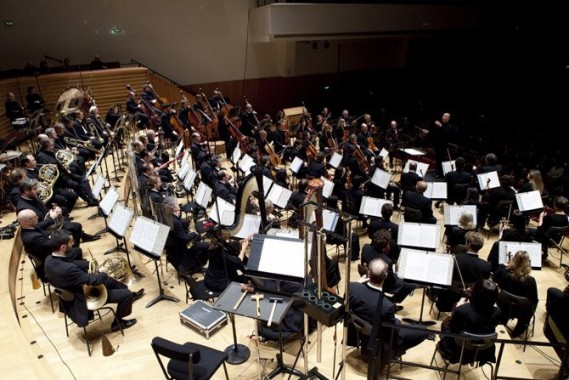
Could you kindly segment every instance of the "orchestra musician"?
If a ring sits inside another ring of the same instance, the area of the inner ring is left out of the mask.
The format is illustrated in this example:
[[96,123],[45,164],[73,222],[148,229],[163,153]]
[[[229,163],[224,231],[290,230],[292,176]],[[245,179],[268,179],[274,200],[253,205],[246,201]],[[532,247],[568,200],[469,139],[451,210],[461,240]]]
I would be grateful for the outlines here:
[[[399,210],[400,195],[401,191],[399,187],[396,183],[390,181],[388,184],[386,190],[376,185],[370,180],[366,185],[366,192],[368,196],[376,198],[380,198],[391,199],[393,194],[393,204],[395,210]],[[370,167],[370,169],[367,174],[368,178],[372,178],[377,170],[387,171],[384,165],[384,160],[382,156],[375,156],[374,159],[374,165]]]
[[247,258],[247,252],[252,236],[238,242],[234,241],[225,242],[221,245],[213,239],[210,241],[209,262],[204,278],[204,282],[207,288],[216,292],[223,292],[228,285],[233,281],[245,284],[249,279],[244,275]]
[[5,109],[6,115],[11,122],[13,122],[17,119],[26,117],[25,111],[23,107],[17,102],[15,94],[12,92],[7,92],[7,98],[5,104]]
[[253,106],[248,102],[245,106],[245,110],[240,114],[241,126],[240,131],[246,136],[253,137],[257,131],[260,126],[257,117],[257,113],[253,110]]
[[218,179],[214,186],[215,195],[220,198],[226,201],[234,204],[236,200],[237,196],[237,190],[229,183],[230,179],[230,175],[224,170],[220,170],[218,173]]
[[103,146],[103,142],[97,138],[99,137],[93,135],[85,125],[85,116],[83,110],[77,110],[70,113],[73,118],[73,128],[78,139],[83,141],[87,141],[87,140],[91,141],[92,146],[96,149],[101,149]]
[[307,178],[310,179],[324,177],[330,179],[331,177],[326,168],[326,156],[325,152],[321,151],[316,154],[315,159],[309,162],[307,167],[306,174]]
[[422,212],[422,218],[418,223],[436,224],[438,219],[433,215],[432,204],[432,200],[424,195],[427,188],[427,183],[422,180],[417,182],[415,187],[415,191],[407,191],[403,194],[402,201],[402,205]]
[[51,127],[45,129],[45,133],[47,137],[51,138],[54,142],[54,147],[56,151],[62,149],[70,151],[74,155],[74,159],[69,165],[69,171],[75,174],[82,175],[86,173],[85,159],[81,154],[80,147],[71,146],[67,144],[63,138],[66,132],[64,126],[61,122],[57,122],[52,129]]
[[163,109],[160,114],[160,120],[161,130],[164,134],[164,138],[171,140],[172,142],[176,142],[179,137],[177,133],[172,126],[170,122],[170,119],[175,112],[175,111],[170,103],[163,104]]
[[221,168],[221,159],[218,155],[213,155],[210,160],[205,160],[200,166],[200,176],[202,181],[210,187],[214,188],[217,181],[219,177],[219,171]]
[[360,127],[360,131],[357,135],[357,143],[360,148],[364,154],[368,157],[368,160],[375,156],[379,152],[379,148],[376,146],[372,136],[369,132],[368,125],[363,122]]
[[129,114],[134,117],[135,125],[140,129],[144,129],[148,128],[149,118],[145,113],[141,111],[141,105],[137,102],[136,97],[136,93],[133,91],[128,91],[128,96],[126,102],[126,109]]
[[109,132],[110,125],[102,125],[103,121],[99,114],[99,110],[97,106],[91,106],[89,109],[88,122],[92,123],[95,127],[98,135],[103,141],[102,142],[105,147],[108,143],[109,139]]

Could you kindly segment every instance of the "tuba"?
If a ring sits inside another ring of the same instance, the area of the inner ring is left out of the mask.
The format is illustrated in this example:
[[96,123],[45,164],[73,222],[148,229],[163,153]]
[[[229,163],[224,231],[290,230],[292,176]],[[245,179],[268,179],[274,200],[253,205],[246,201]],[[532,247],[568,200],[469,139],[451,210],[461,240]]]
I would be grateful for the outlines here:
[[[94,310],[98,309],[104,305],[108,297],[108,293],[106,288],[104,284],[100,284],[98,285],[83,285],[83,289],[88,310]],[[89,274],[96,274],[98,271],[98,263],[89,250],[92,259],[89,263]]]

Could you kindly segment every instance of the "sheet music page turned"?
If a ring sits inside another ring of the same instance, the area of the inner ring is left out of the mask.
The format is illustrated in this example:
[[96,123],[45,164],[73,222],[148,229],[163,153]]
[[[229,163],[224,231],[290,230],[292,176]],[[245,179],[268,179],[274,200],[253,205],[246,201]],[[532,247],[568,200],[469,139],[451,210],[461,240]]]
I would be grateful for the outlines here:
[[180,141],[176,148],[174,157],[178,157],[178,156],[181,152],[184,146],[184,142],[183,139],[180,139]]
[[258,270],[262,272],[273,273],[277,273],[284,275],[301,278],[305,278],[304,267],[304,244],[301,240],[273,239],[268,237],[264,239]]
[[274,183],[267,197],[273,204],[281,208],[285,208],[292,194],[292,191]]
[[290,165],[290,168],[293,173],[298,173],[298,172],[304,163],[304,161],[297,156],[298,157],[295,157]]
[[94,185],[92,188],[92,193],[94,198],[99,198],[99,196],[104,186],[105,180],[105,179],[102,175],[98,174]]
[[543,202],[540,194],[538,190],[526,192],[520,193],[515,194],[517,204],[520,211],[527,211],[539,209],[543,209]]
[[106,217],[110,214],[113,208],[119,197],[119,194],[117,190],[112,185],[108,190],[104,197],[99,204],[99,206]]
[[445,205],[444,210],[444,225],[455,226],[459,224],[459,220],[463,213],[469,214],[473,216],[474,225],[477,225],[477,206],[473,205]]
[[386,202],[390,204],[394,203],[390,200],[375,198],[367,196],[363,196],[360,208],[359,213],[363,215],[381,217],[381,209]]
[[212,189],[207,185],[203,182],[200,182],[200,183],[196,192],[195,198],[195,202],[205,209],[209,203],[211,199],[212,193]]
[[110,216],[108,224],[108,228],[116,234],[122,237],[124,237],[134,214],[134,211],[119,202],[117,202]]
[[241,150],[238,145],[234,150],[231,156],[231,161],[233,164],[237,164],[241,156],[242,151]]
[[415,223],[407,222],[401,222],[399,225],[399,229],[397,243],[398,245],[403,246],[431,249],[437,249],[440,241],[440,229],[438,225],[434,224]]
[[479,184],[481,190],[486,190],[498,187],[500,186],[500,183],[497,171],[492,171],[494,172],[482,173],[477,175],[477,177]]
[[376,169],[371,179],[371,182],[375,185],[383,189],[387,189],[388,186],[390,182],[391,177],[389,173],[381,169]]
[[433,199],[446,199],[447,197],[447,183],[445,182],[427,182],[427,188],[423,196]]
[[142,216],[137,218],[131,233],[129,241],[147,253],[159,258],[163,252],[170,228],[166,225],[157,222],[151,219]]
[[246,238],[251,235],[259,233],[259,229],[261,224],[261,215],[245,214],[244,217],[244,221],[241,228],[234,236],[238,238]]
[[323,182],[322,196],[325,198],[329,198],[332,194],[335,184],[331,181],[323,177],[321,177],[321,179]]
[[340,154],[336,152],[335,151],[329,161],[329,163],[332,167],[336,168],[340,165],[343,158],[344,157]]
[[417,281],[431,284],[435,284],[449,286],[451,285],[454,266],[452,254],[439,253],[402,248],[398,262],[398,275],[404,279]]

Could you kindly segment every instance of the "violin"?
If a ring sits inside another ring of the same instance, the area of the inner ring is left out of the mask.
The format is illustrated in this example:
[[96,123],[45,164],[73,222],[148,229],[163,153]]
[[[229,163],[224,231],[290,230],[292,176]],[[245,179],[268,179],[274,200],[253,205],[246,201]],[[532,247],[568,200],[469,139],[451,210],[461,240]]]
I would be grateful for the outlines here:
[[372,136],[368,136],[370,137],[367,137],[368,147],[372,152],[377,152],[379,150],[375,144],[374,140]]

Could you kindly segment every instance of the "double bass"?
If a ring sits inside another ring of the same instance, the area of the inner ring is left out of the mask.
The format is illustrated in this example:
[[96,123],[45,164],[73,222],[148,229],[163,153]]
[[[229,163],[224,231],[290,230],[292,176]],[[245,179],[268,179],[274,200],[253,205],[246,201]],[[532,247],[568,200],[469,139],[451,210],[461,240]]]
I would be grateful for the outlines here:
[[243,153],[247,153],[249,150],[249,138],[242,133],[228,117],[225,117],[225,121],[228,125],[228,129],[231,135],[237,142],[240,149]]
[[161,125],[160,116],[159,112],[157,112],[154,106],[148,102],[141,96],[128,84],[126,86],[127,90],[135,94],[140,100],[139,104],[141,110],[148,118],[155,131],[159,130]]
[[206,105],[204,108],[206,111],[206,116],[207,121],[206,128],[206,135],[209,140],[215,140],[219,139],[219,135],[218,126],[219,121],[217,115],[213,110],[209,102],[205,96],[205,95],[200,87],[198,92],[201,96]]

